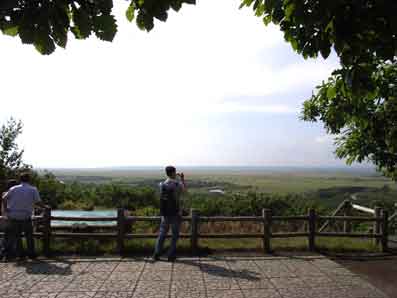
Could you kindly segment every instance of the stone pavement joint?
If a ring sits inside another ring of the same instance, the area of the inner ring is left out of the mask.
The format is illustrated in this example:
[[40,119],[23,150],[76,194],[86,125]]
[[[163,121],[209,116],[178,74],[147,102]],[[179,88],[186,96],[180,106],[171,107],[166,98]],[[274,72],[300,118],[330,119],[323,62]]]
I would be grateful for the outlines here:
[[353,273],[339,264],[321,256],[319,257],[255,257],[181,258],[173,263],[160,261],[153,263],[150,259],[134,258],[62,259],[15,263],[0,263],[0,298],[7,298],[183,298],[330,298],[389,298],[385,294],[360,276]]

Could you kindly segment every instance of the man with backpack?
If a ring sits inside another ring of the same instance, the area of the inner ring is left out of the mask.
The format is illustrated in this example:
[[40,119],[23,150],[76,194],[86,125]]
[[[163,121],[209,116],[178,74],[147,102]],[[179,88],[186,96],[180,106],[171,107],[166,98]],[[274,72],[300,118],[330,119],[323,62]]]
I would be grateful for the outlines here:
[[175,167],[171,166],[167,166],[165,170],[167,177],[165,181],[160,183],[160,209],[161,221],[159,235],[156,244],[153,259],[155,261],[159,260],[163,247],[164,241],[170,226],[172,231],[172,237],[170,247],[168,253],[168,261],[174,261],[176,258],[176,245],[178,240],[182,214],[181,201],[181,196],[186,190],[186,186],[183,173],[177,173]]

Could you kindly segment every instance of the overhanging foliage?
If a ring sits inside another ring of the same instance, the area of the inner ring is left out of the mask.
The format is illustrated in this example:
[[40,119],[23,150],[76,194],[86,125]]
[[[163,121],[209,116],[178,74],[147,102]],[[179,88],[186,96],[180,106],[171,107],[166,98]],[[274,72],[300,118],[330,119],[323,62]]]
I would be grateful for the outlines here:
[[[38,51],[42,54],[51,54],[55,50],[57,46],[65,48],[68,40],[68,33],[72,32],[77,39],[87,39],[91,34],[95,34],[97,38],[106,41],[112,41],[117,31],[117,25],[115,17],[112,13],[113,5],[113,0],[2,0],[0,3],[0,30],[5,34],[13,36],[19,36],[23,44],[33,44]],[[131,0],[126,16],[129,21],[136,19],[136,24],[140,29],[148,31],[152,30],[155,18],[161,21],[166,21],[170,9],[177,11],[181,8],[183,3],[195,4],[195,0]]]

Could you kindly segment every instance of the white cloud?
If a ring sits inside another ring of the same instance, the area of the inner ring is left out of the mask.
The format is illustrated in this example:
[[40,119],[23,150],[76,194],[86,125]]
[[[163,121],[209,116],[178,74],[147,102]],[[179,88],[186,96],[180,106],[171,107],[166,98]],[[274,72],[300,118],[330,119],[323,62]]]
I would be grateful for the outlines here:
[[334,136],[330,135],[322,135],[317,137],[316,136],[315,141],[316,143],[325,144],[333,144],[334,142]]
[[[304,61],[298,59],[281,67],[263,63],[258,58],[258,53],[277,47],[284,42],[282,34],[276,26],[264,27],[260,18],[256,18],[250,10],[238,10],[239,0],[202,0],[195,6],[184,6],[180,13],[172,13],[166,23],[157,23],[153,31],[149,33],[139,31],[135,24],[128,23],[123,14],[128,3],[118,3],[116,9],[119,22],[119,31],[113,43],[104,43],[94,38],[84,41],[77,41],[71,38],[66,50],[58,49],[52,56],[44,57],[37,54],[32,46],[22,45],[18,39],[1,36],[0,61],[1,70],[0,75],[0,122],[12,115],[24,121],[25,129],[21,141],[26,150],[26,159],[36,166],[98,166],[124,164],[161,164],[171,160],[177,160],[181,163],[218,163],[227,145],[228,131],[216,131],[216,124],[208,120],[212,114],[235,113],[296,114],[298,103],[279,100],[284,92],[292,93],[296,90],[310,92],[313,86],[328,76],[335,63],[318,60]],[[228,102],[229,97],[265,96],[269,96],[266,100],[254,104],[242,101]],[[240,153],[224,162],[243,164],[249,162],[249,157],[243,157],[246,147],[235,147]],[[176,125],[178,138],[169,145],[168,131]],[[277,96],[277,100],[269,100],[271,95]],[[243,146],[251,146],[241,139]],[[182,148],[175,152],[174,147]]]

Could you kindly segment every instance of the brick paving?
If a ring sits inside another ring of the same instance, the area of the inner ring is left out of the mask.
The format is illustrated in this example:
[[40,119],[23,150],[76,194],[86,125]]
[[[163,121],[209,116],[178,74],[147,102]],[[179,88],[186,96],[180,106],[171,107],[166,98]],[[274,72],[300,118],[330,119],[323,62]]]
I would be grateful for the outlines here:
[[341,265],[323,257],[225,257],[223,258],[182,258],[173,263],[160,261],[154,263],[149,259],[118,258],[76,259],[71,258],[15,263],[0,263],[0,298],[213,298],[356,298],[388,298],[385,294],[358,275],[350,271]]

